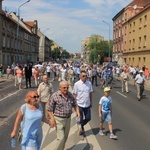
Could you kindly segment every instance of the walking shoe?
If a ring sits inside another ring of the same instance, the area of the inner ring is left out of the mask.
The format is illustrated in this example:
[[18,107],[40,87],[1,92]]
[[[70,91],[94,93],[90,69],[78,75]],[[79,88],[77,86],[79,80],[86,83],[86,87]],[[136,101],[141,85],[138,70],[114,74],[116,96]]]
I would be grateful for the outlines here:
[[84,140],[84,136],[82,135],[78,136],[81,138],[79,139],[83,141]]
[[111,140],[112,139],[117,139],[117,136],[112,133],[110,135]]
[[99,133],[101,136],[104,136],[104,134],[102,130],[100,130]]

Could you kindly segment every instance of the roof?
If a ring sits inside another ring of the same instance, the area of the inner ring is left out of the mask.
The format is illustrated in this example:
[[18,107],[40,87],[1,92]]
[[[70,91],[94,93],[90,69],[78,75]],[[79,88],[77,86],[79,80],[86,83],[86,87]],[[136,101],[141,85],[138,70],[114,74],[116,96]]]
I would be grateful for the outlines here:
[[150,0],[134,0],[127,6],[133,6],[135,5],[140,6],[144,6],[148,3],[149,3]]

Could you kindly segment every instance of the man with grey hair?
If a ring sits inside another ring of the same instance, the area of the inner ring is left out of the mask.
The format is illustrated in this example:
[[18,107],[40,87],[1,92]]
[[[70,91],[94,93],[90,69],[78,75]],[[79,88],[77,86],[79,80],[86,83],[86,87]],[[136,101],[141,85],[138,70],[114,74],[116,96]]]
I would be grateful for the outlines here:
[[47,75],[43,75],[42,79],[43,81],[43,82],[39,84],[37,91],[39,96],[39,100],[41,103],[43,110],[43,114],[46,119],[48,117],[46,109],[46,105],[50,98],[50,97],[54,91],[53,89],[53,85],[52,84],[48,82],[48,78]]
[[69,87],[69,85],[67,81],[61,81],[59,85],[59,90],[52,94],[48,103],[47,102],[47,107],[48,115],[49,115],[51,120],[50,121],[50,126],[52,127],[56,127],[57,137],[57,143],[55,149],[56,150],[64,150],[65,144],[67,140],[70,128],[71,118],[72,110],[72,106],[75,110],[76,114],[78,117],[79,120],[80,118],[79,111],[75,100],[72,94],[68,91]]

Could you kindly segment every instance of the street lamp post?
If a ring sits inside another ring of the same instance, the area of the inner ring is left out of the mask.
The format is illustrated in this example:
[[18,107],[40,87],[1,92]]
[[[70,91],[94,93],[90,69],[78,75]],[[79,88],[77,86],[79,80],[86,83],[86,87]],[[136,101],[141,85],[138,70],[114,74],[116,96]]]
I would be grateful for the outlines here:
[[29,0],[19,6],[18,9],[18,16],[17,29],[17,44],[16,42],[17,46],[17,54],[16,52],[17,56],[17,62],[18,64],[18,59],[19,61],[18,56],[19,42],[19,28],[20,14],[20,8],[27,3],[31,1]]
[[44,30],[43,33],[44,35],[44,31],[45,32],[50,29],[48,28]]
[[109,29],[109,49],[108,53],[109,63],[110,61],[110,24],[104,21],[103,22],[108,25]]

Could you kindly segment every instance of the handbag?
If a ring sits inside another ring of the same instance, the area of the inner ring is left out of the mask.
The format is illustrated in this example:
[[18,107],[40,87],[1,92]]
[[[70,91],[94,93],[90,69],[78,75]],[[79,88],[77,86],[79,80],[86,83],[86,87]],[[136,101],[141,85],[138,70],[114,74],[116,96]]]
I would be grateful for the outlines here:
[[24,123],[25,115],[26,108],[26,104],[24,104],[23,111],[23,118],[20,124],[17,134],[17,140],[20,144],[22,140],[22,134],[23,136],[22,132],[22,128]]

